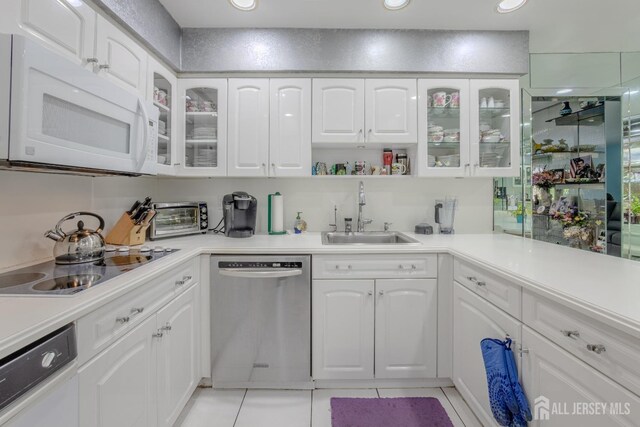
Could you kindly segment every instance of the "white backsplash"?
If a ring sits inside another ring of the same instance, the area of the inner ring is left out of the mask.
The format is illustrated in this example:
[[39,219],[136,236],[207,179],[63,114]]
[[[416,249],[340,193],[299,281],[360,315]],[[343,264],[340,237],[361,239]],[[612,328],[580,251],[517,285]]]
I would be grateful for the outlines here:
[[[222,215],[221,205],[223,196],[234,191],[245,191],[258,198],[258,233],[265,233],[267,229],[267,194],[279,191],[285,196],[285,228],[292,229],[297,211],[303,211],[302,217],[307,221],[310,231],[328,230],[328,224],[333,222],[333,205],[338,206],[339,228],[343,228],[343,217],[357,217],[357,194],[359,180],[326,178],[280,179],[243,178],[233,179],[186,179],[107,177],[95,178],[78,176],[0,171],[0,234],[2,241],[0,248],[0,270],[51,258],[54,242],[43,237],[44,232],[50,229],[67,213],[84,210],[93,211],[104,217],[108,231],[122,214],[135,200],[148,195],[159,201],[192,201],[203,200],[209,203],[214,226]],[[451,194],[460,198],[455,224],[457,233],[487,233],[492,231],[492,179],[364,179],[367,204],[364,208],[364,216],[375,221],[367,228],[373,230],[382,229],[384,222],[393,222],[392,229],[411,231],[416,223],[426,221],[433,224],[434,200]],[[89,219],[86,226],[94,228],[94,223]],[[71,229],[74,224],[68,224],[66,230]]]
[[[320,231],[327,230],[334,217],[334,204],[338,209],[338,226],[341,231],[344,226],[343,217],[353,217],[354,225],[357,217],[357,198],[359,179],[312,178],[250,179],[238,179],[208,180],[160,179],[157,196],[168,201],[178,198],[189,200],[204,200],[210,205],[213,226],[222,218],[222,196],[235,191],[244,191],[258,198],[257,228],[259,233],[267,233],[267,194],[279,191],[284,197],[285,229],[292,230],[297,211],[303,211],[302,218],[307,221],[309,231]],[[384,221],[393,223],[391,229],[412,231],[417,223],[426,221],[433,224],[435,199],[450,195],[459,197],[459,207],[455,223],[457,233],[486,233],[492,231],[492,179],[401,179],[383,179],[364,179],[367,204],[364,208],[364,216],[375,221],[366,228],[370,230],[382,230]]]

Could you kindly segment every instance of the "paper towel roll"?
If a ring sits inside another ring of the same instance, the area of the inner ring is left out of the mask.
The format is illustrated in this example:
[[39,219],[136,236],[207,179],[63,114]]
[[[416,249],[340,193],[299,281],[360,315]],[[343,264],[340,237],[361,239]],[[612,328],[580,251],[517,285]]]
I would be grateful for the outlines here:
[[271,227],[271,232],[284,232],[284,210],[283,205],[284,203],[282,194],[277,193],[272,196],[272,204]]

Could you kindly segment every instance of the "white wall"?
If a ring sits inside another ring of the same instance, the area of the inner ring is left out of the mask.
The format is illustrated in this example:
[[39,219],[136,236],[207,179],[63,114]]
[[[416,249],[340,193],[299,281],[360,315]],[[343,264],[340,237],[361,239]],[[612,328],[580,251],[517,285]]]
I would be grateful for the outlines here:
[[[267,194],[279,191],[285,196],[285,227],[292,230],[296,211],[302,211],[311,231],[327,230],[329,223],[333,222],[333,205],[338,205],[339,225],[343,227],[342,219],[346,216],[357,217],[357,195],[359,179],[182,179],[107,177],[96,178],[76,176],[5,171],[0,172],[0,270],[51,258],[54,242],[44,237],[44,232],[52,228],[64,216],[75,211],[88,210],[103,216],[109,230],[123,212],[136,200],[148,195],[159,201],[204,200],[210,204],[213,217],[217,220],[222,217],[221,204],[223,195],[236,191],[245,191],[258,198],[258,232],[266,234]],[[392,229],[411,231],[416,223],[426,221],[433,223],[435,199],[448,195],[456,195],[459,199],[459,209],[456,219],[457,233],[486,233],[492,231],[492,179],[365,179],[367,203],[364,209],[366,217],[375,219],[369,230],[382,229],[384,221],[393,223]],[[87,220],[87,227],[95,228],[94,221]],[[72,222],[63,227],[68,230],[75,226]]]
[[[258,198],[258,232],[265,233],[267,229],[267,195],[278,191],[285,196],[285,228],[293,229],[296,211],[303,211],[302,218],[306,219],[310,231],[328,230],[328,224],[333,223],[334,205],[338,207],[339,229],[343,228],[343,217],[352,217],[355,223],[357,216],[357,198],[359,179],[312,178],[284,179],[232,179],[200,180],[164,179],[159,181],[158,197],[173,201],[178,194],[184,199],[201,199],[209,203],[215,224],[222,216],[221,204],[223,196],[234,191],[245,191]],[[364,179],[367,204],[364,208],[365,217],[375,220],[367,229],[382,230],[384,221],[393,223],[392,229],[403,230],[413,230],[415,224],[425,221],[433,223],[435,199],[454,194],[459,198],[459,210],[456,220],[456,230],[461,233],[483,233],[492,231],[492,179]]]
[[[79,176],[34,173],[28,172],[0,171],[0,270],[18,265],[51,259],[54,242],[44,237],[44,233],[55,226],[60,219],[70,213],[83,210],[97,213],[104,217],[108,229],[114,224],[123,210],[128,208],[136,198],[152,193],[155,188],[155,179],[115,177],[94,178]],[[85,221],[88,228],[97,228],[97,223],[90,219]],[[69,230],[74,228],[73,222],[68,222],[63,229]]]

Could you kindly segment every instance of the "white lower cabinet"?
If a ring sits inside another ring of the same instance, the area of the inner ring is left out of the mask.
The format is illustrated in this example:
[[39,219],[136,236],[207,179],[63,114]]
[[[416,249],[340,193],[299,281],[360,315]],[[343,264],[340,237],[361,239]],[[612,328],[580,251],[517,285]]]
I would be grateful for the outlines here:
[[156,319],[152,316],[113,345],[84,366],[79,369],[79,424],[84,427],[154,427],[157,422],[157,394],[156,343],[153,335],[156,331]]
[[454,306],[453,377],[453,381],[458,390],[475,414],[485,426],[497,425],[491,412],[488,394],[488,389],[484,365],[480,344],[481,340],[488,337],[504,339],[507,334],[513,339],[513,349],[519,348],[521,337],[521,323],[504,312],[458,283],[454,282]]
[[437,279],[390,279],[386,280],[313,280],[312,331],[313,379],[328,380],[397,379],[408,378],[436,378],[437,336]]
[[199,285],[194,285],[112,345],[79,369],[80,408],[79,413],[80,425],[84,427],[139,427],[172,426],[198,383],[198,350],[199,322],[195,296]]
[[437,352],[437,279],[388,279],[376,281],[375,344],[375,378],[435,378],[437,374],[436,366]]
[[374,294],[375,282],[371,280],[313,280],[312,305],[312,370],[314,379],[373,379],[374,359]]
[[198,320],[195,294],[197,287],[193,287],[157,313],[157,328],[164,334],[159,341],[158,354],[158,426],[172,426],[198,384],[198,353],[197,344],[199,335]]
[[[523,348],[529,351],[522,356],[522,383],[530,403],[534,419],[532,426],[592,427],[611,426],[639,426],[640,398],[570,354],[525,325],[523,329],[522,344]],[[605,412],[600,414],[590,413],[597,409]],[[576,412],[581,410],[584,416]]]

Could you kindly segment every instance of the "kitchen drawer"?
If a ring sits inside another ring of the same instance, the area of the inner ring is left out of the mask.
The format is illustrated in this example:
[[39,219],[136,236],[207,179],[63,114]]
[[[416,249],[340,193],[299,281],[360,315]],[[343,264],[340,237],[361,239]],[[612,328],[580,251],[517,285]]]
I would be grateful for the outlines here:
[[455,259],[454,264],[454,280],[461,284],[517,319],[521,319],[521,308],[522,288],[511,283],[507,280],[474,265]]
[[437,255],[419,255],[399,254],[397,255],[322,255],[313,257],[313,278],[318,279],[344,278],[363,279],[410,278],[437,278]]
[[[640,396],[640,344],[639,340],[585,315],[542,297],[534,294],[529,291],[525,291],[523,297],[523,322],[533,329],[627,388]],[[595,348],[589,346],[602,346],[601,352]]]
[[132,291],[101,307],[78,320],[77,324],[78,340],[78,354],[79,364],[82,365],[113,342],[184,290],[197,281],[198,268],[197,257],[156,278],[151,280]]

